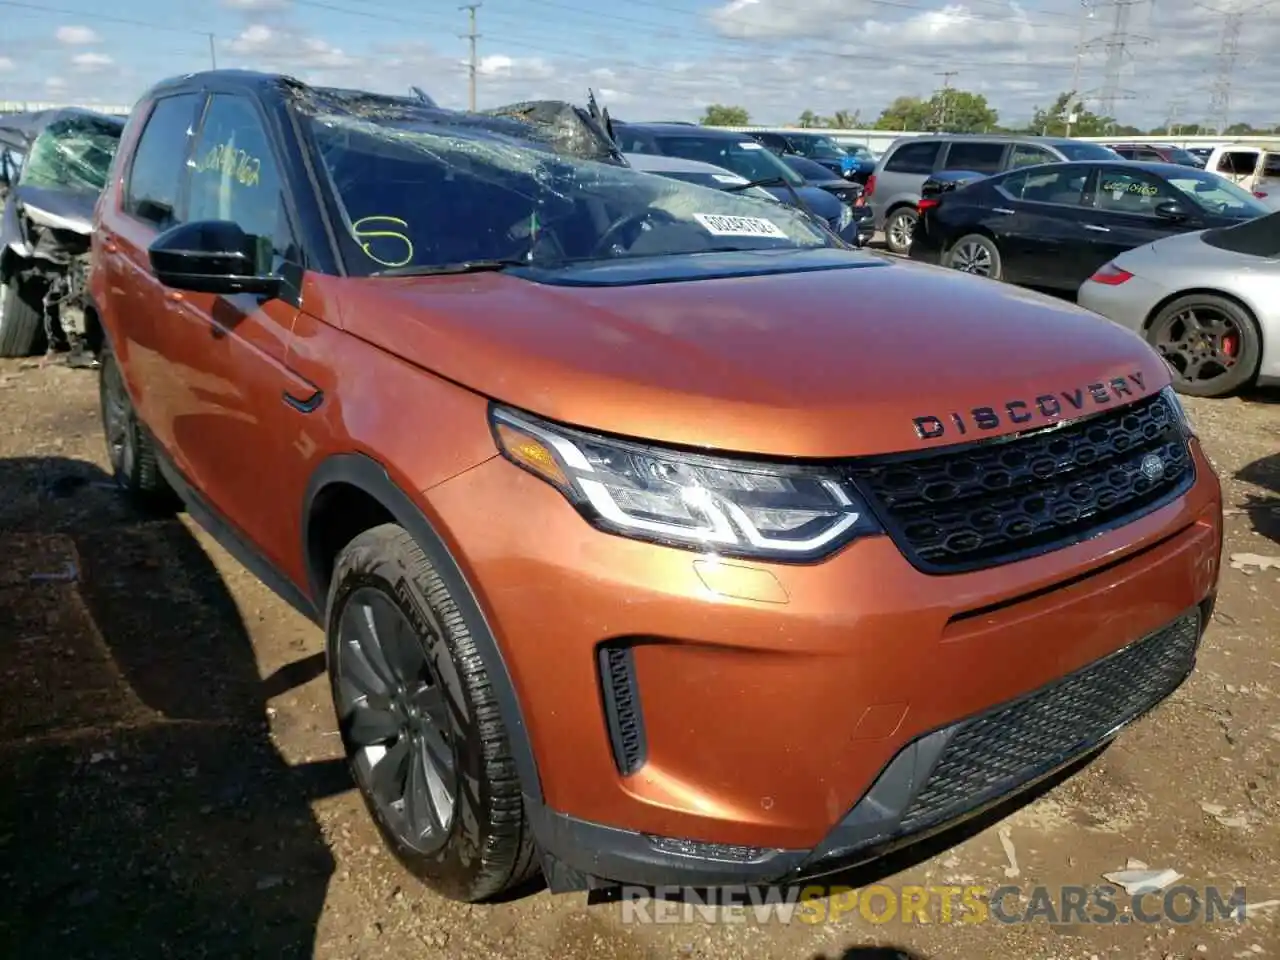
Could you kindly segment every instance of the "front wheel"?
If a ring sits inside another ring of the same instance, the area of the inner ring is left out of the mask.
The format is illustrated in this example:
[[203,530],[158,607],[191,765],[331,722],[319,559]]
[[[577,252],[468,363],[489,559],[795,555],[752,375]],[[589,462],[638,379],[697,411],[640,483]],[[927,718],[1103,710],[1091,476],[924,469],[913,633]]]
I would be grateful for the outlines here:
[[1251,381],[1258,367],[1262,352],[1262,339],[1256,322],[1248,310],[1233,300],[1210,294],[1191,294],[1172,301],[1157,314],[1147,330],[1147,340],[1164,358],[1172,371],[1174,389],[1185,395],[1203,397],[1221,397],[1233,392]]
[[1002,259],[998,248],[992,239],[982,234],[971,234],[962,237],[953,244],[946,256],[945,265],[953,269],[994,280],[1002,279]]
[[918,215],[916,209],[909,207],[901,207],[891,214],[885,224],[885,235],[887,248],[892,252],[899,255],[906,255],[909,251],[915,227],[918,220]]
[[326,612],[326,645],[329,676],[340,732],[353,778],[384,840],[400,862],[432,889],[452,899],[473,902],[489,899],[527,880],[537,867],[508,736],[481,657],[447,585],[410,535],[398,525],[386,524],[361,533],[341,552],[335,567]]

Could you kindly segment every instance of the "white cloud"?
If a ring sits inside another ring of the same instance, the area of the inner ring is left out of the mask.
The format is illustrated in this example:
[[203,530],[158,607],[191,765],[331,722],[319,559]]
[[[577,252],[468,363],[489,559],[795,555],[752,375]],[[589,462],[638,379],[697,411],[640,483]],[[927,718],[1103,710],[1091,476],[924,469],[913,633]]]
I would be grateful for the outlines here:
[[48,76],[44,81],[46,88],[50,91],[55,93],[65,91],[68,86],[67,82],[64,78],[57,76]]
[[8,57],[0,56],[0,72],[9,72],[16,69],[16,65],[15,61]]
[[71,62],[79,72],[95,72],[114,65],[114,59],[106,54],[94,52],[82,52],[71,57]]
[[[697,119],[709,102],[746,106],[754,123],[790,124],[806,109],[828,115],[837,110],[858,111],[867,124],[897,95],[928,96],[943,83],[940,71],[957,71],[950,86],[985,94],[1005,123],[1021,123],[1071,85],[1081,22],[1075,0],[1058,0],[1056,6],[996,0],[716,0],[702,22],[665,41],[651,31],[640,37],[604,19],[590,25],[592,34],[611,34],[615,47],[595,39],[574,54],[553,52],[545,40],[509,29],[511,48],[494,38],[482,40],[477,97],[482,107],[537,97],[561,97],[581,103],[589,86],[612,112],[631,119]],[[286,0],[219,0],[253,16],[233,39],[219,41],[219,64],[288,73],[306,81],[401,93],[418,84],[444,106],[463,107],[467,101],[467,67],[459,58],[462,46],[450,35],[437,46],[422,40],[397,39],[405,30],[391,23],[381,28],[385,36],[314,32],[310,20],[267,12]],[[1120,78],[1119,120],[1148,128],[1164,122],[1174,100],[1183,123],[1206,121],[1222,19],[1189,0],[1160,0],[1159,13],[1135,6],[1131,29],[1156,41],[1132,47],[1133,57]],[[1280,110],[1270,92],[1280,86],[1280,58],[1265,55],[1280,43],[1280,16],[1258,17],[1243,35],[1230,120],[1280,125]],[[131,79],[105,71],[91,84],[77,82],[67,95],[129,100],[139,93]],[[1080,62],[1080,87],[1095,94],[1104,84],[1104,47],[1094,43]],[[1085,37],[1101,38],[1110,26],[1110,14],[1100,10]],[[202,67],[193,52],[190,68]]]
[[55,33],[56,39],[61,43],[67,45],[89,45],[101,42],[100,36],[90,27],[78,25],[65,25],[58,28]]

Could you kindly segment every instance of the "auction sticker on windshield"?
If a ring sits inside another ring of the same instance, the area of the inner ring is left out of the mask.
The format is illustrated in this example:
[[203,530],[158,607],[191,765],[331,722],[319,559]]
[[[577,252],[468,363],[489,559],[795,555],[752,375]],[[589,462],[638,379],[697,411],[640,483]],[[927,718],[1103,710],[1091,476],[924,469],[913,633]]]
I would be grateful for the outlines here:
[[762,144],[752,141],[750,142],[741,142],[737,145],[742,149],[749,150],[760,150],[764,149]]
[[694,213],[693,217],[710,233],[717,236],[763,237],[787,239],[787,234],[773,222],[763,218],[729,215]]

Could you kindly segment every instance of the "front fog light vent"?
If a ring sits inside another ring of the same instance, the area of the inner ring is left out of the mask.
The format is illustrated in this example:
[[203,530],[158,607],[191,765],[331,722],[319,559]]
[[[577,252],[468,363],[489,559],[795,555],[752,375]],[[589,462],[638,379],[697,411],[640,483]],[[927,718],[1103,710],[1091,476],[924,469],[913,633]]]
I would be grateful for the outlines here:
[[606,646],[599,649],[599,669],[607,726],[616,766],[622,775],[632,775],[642,766],[646,758],[646,743],[637,687],[633,649],[629,646]]

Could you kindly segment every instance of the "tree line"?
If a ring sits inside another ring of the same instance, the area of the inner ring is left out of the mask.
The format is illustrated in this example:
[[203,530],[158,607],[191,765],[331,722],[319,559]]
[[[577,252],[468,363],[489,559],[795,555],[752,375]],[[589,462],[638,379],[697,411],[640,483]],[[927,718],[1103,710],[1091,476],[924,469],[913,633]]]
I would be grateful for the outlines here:
[[[806,108],[793,125],[809,129],[853,129],[868,128],[889,131],[933,131],[955,133],[1010,133],[1086,137],[1151,135],[1162,136],[1218,135],[1217,129],[1194,124],[1167,124],[1148,130],[1120,123],[1116,119],[1095,113],[1080,104],[1074,91],[1063,92],[1047,107],[1036,107],[1030,122],[1024,125],[1001,125],[998,113],[981,94],[958,89],[943,89],[926,98],[901,96],[889,104],[872,123],[867,123],[858,110],[840,110],[827,117]],[[749,126],[751,122],[748,110],[738,106],[713,104],[707,107],[700,123],[711,126]],[[1220,132],[1225,135],[1280,135],[1280,126],[1257,128],[1238,122]]]

